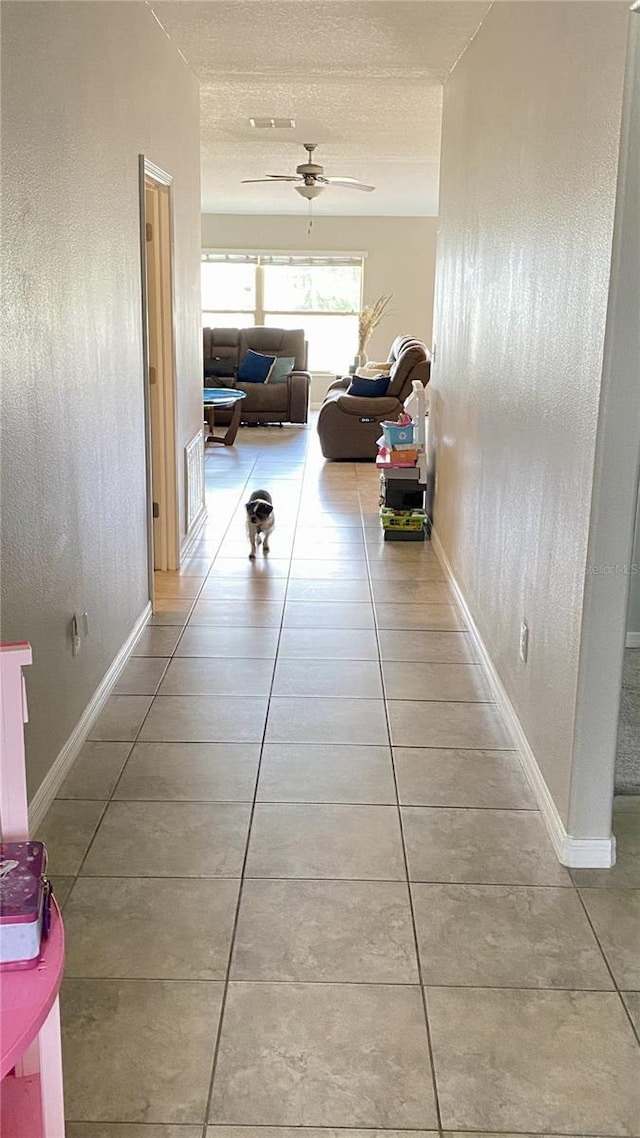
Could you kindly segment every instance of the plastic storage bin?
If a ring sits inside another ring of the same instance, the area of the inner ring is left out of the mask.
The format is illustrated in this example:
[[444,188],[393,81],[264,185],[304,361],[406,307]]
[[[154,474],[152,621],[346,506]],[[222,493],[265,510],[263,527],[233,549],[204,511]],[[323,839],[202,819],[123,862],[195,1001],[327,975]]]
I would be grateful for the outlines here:
[[424,509],[413,509],[409,511],[404,511],[398,512],[385,506],[380,509],[380,516],[382,524],[384,530],[394,530],[420,532],[424,529],[426,518],[426,514]]
[[414,424],[410,423],[405,425],[400,425],[396,423],[391,423],[383,422],[382,426],[385,443],[389,448],[399,445],[405,445],[414,443]]

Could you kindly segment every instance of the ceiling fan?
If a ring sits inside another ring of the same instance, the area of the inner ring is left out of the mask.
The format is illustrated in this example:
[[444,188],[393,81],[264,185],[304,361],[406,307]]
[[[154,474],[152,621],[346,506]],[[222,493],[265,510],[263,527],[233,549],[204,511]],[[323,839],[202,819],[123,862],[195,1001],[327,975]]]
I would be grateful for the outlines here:
[[296,167],[296,175],[279,175],[271,174],[259,179],[242,179],[243,183],[271,183],[278,181],[297,183],[294,187],[299,194],[310,201],[321,193],[329,186],[336,186],[368,192],[374,191],[375,187],[349,177],[325,177],[323,166],[313,162],[313,153],[318,144],[303,144],[308,156],[308,160]]

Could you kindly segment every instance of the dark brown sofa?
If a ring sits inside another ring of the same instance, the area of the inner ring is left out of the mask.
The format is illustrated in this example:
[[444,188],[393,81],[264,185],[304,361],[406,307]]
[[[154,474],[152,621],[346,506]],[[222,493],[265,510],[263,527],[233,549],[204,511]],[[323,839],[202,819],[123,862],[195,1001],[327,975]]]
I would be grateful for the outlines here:
[[348,460],[375,459],[377,452],[377,440],[382,432],[380,424],[385,419],[395,420],[402,410],[404,401],[411,394],[413,380],[420,380],[426,387],[430,377],[430,354],[424,343],[410,337],[398,336],[392,345],[389,356],[391,381],[386,396],[377,398],[359,397],[345,394],[352,377],[347,377],[333,383],[328,391],[319,414],[317,426],[322,452],[325,458],[332,460]]
[[[209,360],[231,360],[237,370],[248,348],[259,353],[295,358],[294,369],[285,382],[269,384],[238,382],[235,378],[221,379],[216,382],[205,380],[205,385],[234,387],[246,392],[246,397],[242,402],[241,423],[283,423],[306,424],[308,419],[310,375],[307,369],[307,346],[303,329],[290,330],[263,326],[256,326],[245,329],[229,328],[203,328],[203,351],[205,363]],[[216,410],[216,423],[224,424],[230,420],[231,411]]]

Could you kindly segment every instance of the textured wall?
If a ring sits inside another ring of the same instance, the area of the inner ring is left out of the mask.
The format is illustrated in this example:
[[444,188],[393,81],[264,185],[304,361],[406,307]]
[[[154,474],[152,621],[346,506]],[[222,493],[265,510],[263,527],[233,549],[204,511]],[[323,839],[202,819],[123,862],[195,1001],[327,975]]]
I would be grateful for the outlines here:
[[[435,518],[437,531],[563,819],[568,820],[584,583],[609,281],[628,10],[625,4],[532,3],[495,4],[445,86],[435,329],[437,352],[431,396],[437,475]],[[523,665],[518,654],[520,623],[525,618],[530,628],[529,662]]]
[[[405,332],[431,342],[437,220],[433,218],[393,218],[319,217],[314,219],[312,233],[308,237],[306,210],[301,202],[300,212],[293,216],[202,215],[202,248],[222,248],[304,251],[358,251],[367,253],[364,274],[364,299],[366,304],[384,293],[392,293],[391,314],[385,318],[373,335],[367,350],[370,359],[384,360],[395,334]],[[322,399],[328,382],[319,378],[312,385],[312,403]],[[345,367],[353,361],[345,361]]]
[[[2,7],[3,345],[2,440],[2,639],[28,638],[33,644],[35,662],[27,677],[31,717],[27,733],[29,788],[33,795],[147,602],[146,520],[138,186],[138,156],[140,152],[175,175],[175,248],[179,451],[200,425],[199,248],[199,136],[197,83],[144,4],[4,3]],[[72,612],[90,611],[91,633],[80,656],[72,658],[68,629]]]

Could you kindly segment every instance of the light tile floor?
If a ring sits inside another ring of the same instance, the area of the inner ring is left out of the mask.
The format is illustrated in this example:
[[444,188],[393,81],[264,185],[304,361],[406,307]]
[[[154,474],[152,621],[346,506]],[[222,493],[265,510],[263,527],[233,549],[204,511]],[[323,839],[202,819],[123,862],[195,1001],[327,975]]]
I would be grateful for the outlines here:
[[[616,819],[621,858],[615,870],[570,874],[557,863],[447,583],[430,546],[383,544],[377,524],[377,475],[370,464],[322,464],[312,430],[246,429],[232,449],[215,448],[206,457],[209,521],[186,567],[158,582],[158,609],[44,825],[69,940],[63,1010],[68,1138],[295,1138],[373,1138],[478,1133],[640,1137],[640,1012],[640,809],[628,798]],[[248,487],[270,487],[278,510],[271,556],[248,562],[242,506]]]

